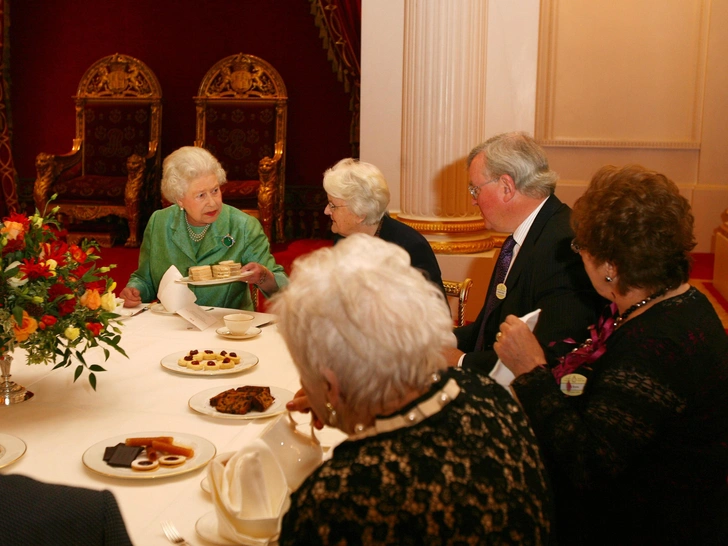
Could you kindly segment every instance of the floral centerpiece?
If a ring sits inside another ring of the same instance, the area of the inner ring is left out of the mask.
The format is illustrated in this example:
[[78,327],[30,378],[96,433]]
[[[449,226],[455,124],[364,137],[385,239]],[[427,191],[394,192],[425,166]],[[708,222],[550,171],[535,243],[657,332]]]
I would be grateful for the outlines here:
[[121,331],[114,322],[116,302],[114,294],[115,283],[107,274],[110,267],[95,267],[99,257],[97,243],[85,241],[79,245],[66,243],[66,235],[56,218],[57,207],[43,217],[38,211],[30,217],[15,213],[5,218],[0,229],[0,359],[7,357],[16,347],[27,350],[27,364],[54,363],[56,368],[69,367],[76,359],[74,382],[87,369],[89,384],[96,390],[96,372],[106,371],[99,364],[86,362],[83,352],[93,347],[102,346],[106,361],[112,348],[126,356],[119,344]]

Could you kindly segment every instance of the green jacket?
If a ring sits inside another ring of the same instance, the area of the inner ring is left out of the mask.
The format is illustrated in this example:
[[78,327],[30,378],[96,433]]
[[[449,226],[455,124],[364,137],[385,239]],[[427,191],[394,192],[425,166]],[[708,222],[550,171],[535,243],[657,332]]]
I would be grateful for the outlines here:
[[[212,265],[225,260],[231,260],[243,263],[256,262],[268,268],[274,275],[280,289],[289,282],[282,266],[278,265],[271,254],[269,242],[259,222],[254,218],[228,205],[224,205],[219,217],[210,227],[204,239],[199,243],[193,243],[188,234],[184,211],[175,205],[153,212],[145,231],[140,252],[138,269],[131,275],[128,285],[138,289],[144,302],[150,302],[157,298],[159,283],[170,265],[175,265],[183,276],[187,276],[189,267],[199,265]],[[208,286],[190,286],[196,295],[198,305],[253,310],[248,284],[240,281]]]

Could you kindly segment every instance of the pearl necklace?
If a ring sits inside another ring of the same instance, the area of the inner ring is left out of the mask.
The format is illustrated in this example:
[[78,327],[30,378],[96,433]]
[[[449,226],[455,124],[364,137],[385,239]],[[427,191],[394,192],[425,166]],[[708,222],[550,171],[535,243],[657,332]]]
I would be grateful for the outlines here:
[[635,304],[629,308],[623,313],[618,316],[615,320],[613,326],[616,328],[620,326],[628,317],[638,309],[642,307],[651,301],[664,295],[669,291],[669,287],[666,287],[652,294],[643,300]]
[[[410,427],[437,413],[457,397],[461,390],[454,378],[450,378],[445,385],[431,396],[418,404],[403,415],[397,415],[388,418],[376,419],[373,426],[366,428],[362,424],[355,425],[355,433],[349,436],[349,440],[357,440],[396,430],[401,428]],[[435,374],[435,375],[439,381],[439,375]]]
[[185,219],[187,226],[188,233],[193,242],[199,242],[203,240],[211,224],[207,224],[203,230],[203,231],[199,233],[195,233],[190,224],[185,213]]

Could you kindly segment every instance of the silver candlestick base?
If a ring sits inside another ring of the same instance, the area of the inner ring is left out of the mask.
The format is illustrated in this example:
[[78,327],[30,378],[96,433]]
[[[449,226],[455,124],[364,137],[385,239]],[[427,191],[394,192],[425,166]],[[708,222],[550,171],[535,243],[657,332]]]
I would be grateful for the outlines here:
[[17,404],[27,400],[33,396],[33,393],[29,391],[24,387],[10,380],[10,367],[12,363],[12,355],[0,356],[0,370],[1,374],[0,389],[0,404],[7,405]]

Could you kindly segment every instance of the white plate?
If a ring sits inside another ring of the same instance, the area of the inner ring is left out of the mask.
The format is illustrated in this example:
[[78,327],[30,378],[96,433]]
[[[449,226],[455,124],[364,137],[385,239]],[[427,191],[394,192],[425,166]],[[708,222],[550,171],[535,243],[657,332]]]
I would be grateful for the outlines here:
[[156,314],[171,316],[176,315],[176,313],[171,312],[166,309],[160,302],[156,302],[150,305],[150,311]]
[[175,282],[183,284],[188,284],[198,286],[208,286],[213,285],[224,284],[237,281],[249,277],[254,273],[251,271],[247,271],[237,275],[223,278],[199,281],[192,280],[188,277],[182,277],[181,279],[177,279]]
[[254,327],[249,328],[248,331],[243,334],[232,334],[227,327],[221,327],[216,330],[217,334],[224,338],[236,340],[242,340],[252,338],[260,334],[262,330],[260,328]]
[[6,467],[16,461],[25,454],[27,447],[24,441],[19,438],[8,434],[0,433],[0,468]]
[[[82,456],[83,464],[89,469],[105,476],[129,479],[158,479],[190,472],[202,467],[208,463],[216,454],[216,447],[206,439],[193,435],[167,431],[153,431],[151,432],[142,432],[120,435],[104,440],[87,449]],[[156,437],[159,436],[170,436],[174,438],[174,444],[183,445],[194,449],[195,455],[181,465],[174,467],[165,467],[160,465],[155,471],[136,471],[126,467],[114,467],[107,464],[103,459],[106,447],[114,446],[128,438],[137,437]]]
[[224,350],[230,352],[235,352],[242,360],[232,368],[228,369],[207,370],[203,369],[198,371],[189,369],[178,364],[179,359],[187,355],[189,351],[182,351],[173,353],[164,357],[161,361],[161,365],[167,369],[179,373],[199,376],[222,375],[238,373],[253,367],[258,364],[258,357],[248,352],[234,350],[230,351],[229,348],[219,348],[203,347],[199,350],[211,350],[217,352]]
[[235,385],[211,388],[203,391],[191,397],[188,404],[191,409],[205,415],[223,419],[230,419],[247,420],[268,418],[283,413],[286,409],[285,404],[294,398],[294,393],[285,389],[273,386],[270,387],[271,395],[276,399],[271,406],[263,412],[253,411],[243,415],[231,414],[219,412],[213,407],[209,403],[210,398],[226,390],[242,386],[240,383]]
[[[217,545],[226,546],[235,546],[238,544],[246,544],[244,543],[233,542],[219,535],[218,530],[218,526],[216,513],[213,511],[204,515],[196,521],[195,529],[198,535],[205,540]],[[256,544],[260,544],[263,542],[257,542]]]

